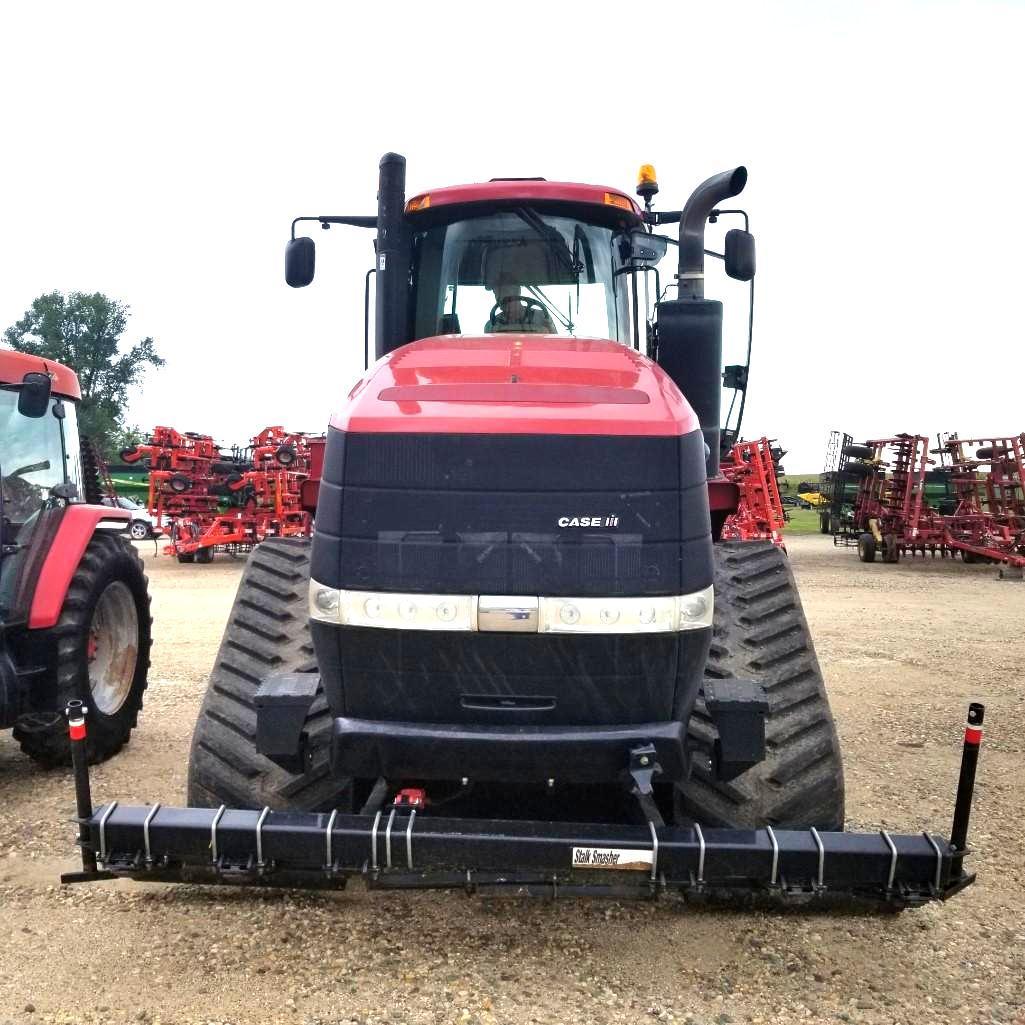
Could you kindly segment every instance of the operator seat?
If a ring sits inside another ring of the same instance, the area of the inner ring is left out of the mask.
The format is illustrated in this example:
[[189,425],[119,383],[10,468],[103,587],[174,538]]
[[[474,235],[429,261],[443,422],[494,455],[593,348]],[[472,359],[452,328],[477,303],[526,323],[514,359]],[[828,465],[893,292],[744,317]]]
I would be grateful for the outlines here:
[[557,334],[556,327],[543,303],[527,291],[530,286],[549,280],[547,251],[544,245],[532,243],[492,249],[485,254],[482,278],[486,288],[494,294],[496,301],[484,329],[485,333],[524,333]]
[[557,330],[548,312],[536,306],[524,306],[520,301],[520,296],[506,296],[500,301],[501,307],[485,325],[485,333],[524,333],[557,334]]

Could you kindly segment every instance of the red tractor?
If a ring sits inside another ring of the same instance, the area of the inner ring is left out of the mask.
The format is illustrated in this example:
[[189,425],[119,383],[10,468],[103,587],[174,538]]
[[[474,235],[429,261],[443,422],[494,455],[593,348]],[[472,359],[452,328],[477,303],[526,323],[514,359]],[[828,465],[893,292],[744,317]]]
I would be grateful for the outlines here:
[[[323,444],[314,445],[300,500],[315,516],[312,539],[275,537],[254,548],[240,584],[193,736],[187,808],[90,803],[83,762],[77,773],[83,871],[67,878],[209,879],[223,883],[341,886],[353,876],[381,888],[457,887],[480,892],[735,895],[782,899],[869,898],[897,908],[947,898],[975,878],[962,869],[973,763],[965,770],[951,842],[930,835],[846,832],[841,755],[826,690],[786,554],[771,535],[780,524],[771,445],[742,446],[721,466],[739,438],[739,420],[720,434],[722,384],[744,395],[747,367],[722,367],[722,303],[704,297],[707,222],[743,212],[718,208],[746,185],[743,167],[708,178],[678,211],[653,211],[654,173],[644,167],[638,189],[645,207],[618,188],[535,179],[502,179],[405,195],[405,160],[391,153],[381,160],[377,216],[322,216],[309,220],[376,229],[376,361],[341,401]],[[724,235],[725,274],[748,283],[755,273],[753,236],[737,227]],[[286,254],[286,281],[299,288],[314,277],[314,242],[293,236]],[[677,244],[676,295],[667,299],[657,264]],[[754,489],[760,504],[752,519],[737,523],[742,493]],[[677,240],[653,232],[664,224],[679,225]],[[977,746],[979,707],[967,736]]]
[[69,700],[82,700],[90,710],[89,760],[100,761],[116,753],[128,740],[142,705],[150,654],[150,603],[141,561],[125,535],[131,519],[129,510],[102,505],[96,466],[90,449],[80,444],[76,417],[80,394],[78,379],[70,369],[37,356],[0,350],[0,687],[0,728],[10,728],[25,753],[46,767],[70,762],[70,749],[63,713]]

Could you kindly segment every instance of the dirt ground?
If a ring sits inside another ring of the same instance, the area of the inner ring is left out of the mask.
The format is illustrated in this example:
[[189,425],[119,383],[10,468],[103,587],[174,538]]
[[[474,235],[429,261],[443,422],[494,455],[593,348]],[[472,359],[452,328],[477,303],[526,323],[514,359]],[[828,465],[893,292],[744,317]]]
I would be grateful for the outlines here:
[[[846,758],[849,828],[947,831],[968,700],[986,700],[988,716],[973,830],[979,883],[951,903],[885,917],[831,913],[703,912],[669,900],[656,903],[482,901],[455,894],[399,895],[368,893],[359,884],[340,894],[259,893],[119,882],[64,889],[56,881],[62,867],[73,867],[72,786],[68,773],[38,771],[6,735],[0,735],[0,1022],[254,1023],[577,1023],[694,1022],[1025,1023],[1025,584],[998,581],[994,569],[939,561],[866,566],[818,536],[794,538],[791,554],[832,697]],[[190,732],[242,564],[221,557],[211,566],[181,566],[153,552],[141,545],[151,577],[157,643],[145,713],[130,747],[93,776],[96,800],[182,802]]]

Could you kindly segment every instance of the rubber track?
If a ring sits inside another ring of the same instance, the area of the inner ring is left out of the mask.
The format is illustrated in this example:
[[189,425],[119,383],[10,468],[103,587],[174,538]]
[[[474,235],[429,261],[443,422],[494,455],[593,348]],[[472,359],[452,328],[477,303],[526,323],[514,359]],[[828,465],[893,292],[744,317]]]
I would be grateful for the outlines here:
[[728,784],[713,780],[708,769],[716,733],[701,696],[697,701],[688,730],[695,756],[692,778],[681,787],[683,814],[710,825],[745,828],[769,825],[787,828],[843,829],[844,816],[844,787],[841,754],[823,680],[787,556],[771,542],[725,542],[715,546],[715,613],[712,644],[706,669],[706,677],[750,679],[763,685],[770,704],[766,725],[767,759]]
[[316,811],[334,808],[341,786],[329,773],[328,750],[332,720],[322,692],[315,700],[306,724],[313,760],[308,772],[293,776],[255,751],[255,693],[261,681],[271,673],[315,671],[316,667],[308,625],[309,540],[288,538],[263,541],[249,557],[221,643],[194,732],[190,756],[187,800],[193,806],[216,807],[222,804],[238,808]]

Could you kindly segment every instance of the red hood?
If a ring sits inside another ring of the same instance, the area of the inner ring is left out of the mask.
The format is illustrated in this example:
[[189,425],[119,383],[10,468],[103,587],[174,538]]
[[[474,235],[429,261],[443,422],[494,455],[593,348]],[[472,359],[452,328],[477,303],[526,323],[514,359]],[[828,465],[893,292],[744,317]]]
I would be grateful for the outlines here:
[[331,425],[342,431],[359,432],[645,435],[676,436],[699,429],[698,419],[673,382],[657,364],[632,349],[608,340],[531,335],[496,334],[478,337],[448,335],[423,339],[402,347],[376,363],[353,389],[344,408],[332,418]]

